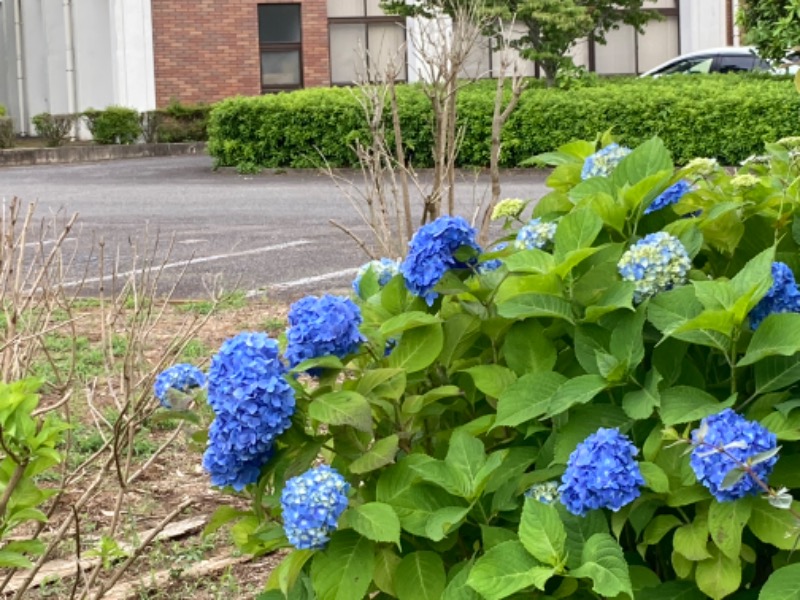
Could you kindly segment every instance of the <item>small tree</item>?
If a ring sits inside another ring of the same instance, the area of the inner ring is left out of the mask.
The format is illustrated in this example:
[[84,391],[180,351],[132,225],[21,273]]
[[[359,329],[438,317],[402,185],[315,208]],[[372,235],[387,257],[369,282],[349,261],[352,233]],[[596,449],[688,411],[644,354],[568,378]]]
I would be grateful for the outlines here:
[[517,22],[524,26],[526,33],[514,43],[522,56],[537,63],[544,73],[549,87],[554,85],[558,71],[565,67],[573,65],[573,60],[567,53],[580,38],[592,37],[598,43],[605,44],[608,31],[619,28],[621,24],[632,25],[640,34],[648,20],[660,18],[658,13],[644,8],[645,0],[490,0],[491,9],[497,16],[508,19],[515,15]]
[[787,50],[800,46],[800,0],[743,0],[740,5],[737,22],[744,30],[744,39],[746,43],[756,46],[760,55],[764,58],[779,61],[785,58]]

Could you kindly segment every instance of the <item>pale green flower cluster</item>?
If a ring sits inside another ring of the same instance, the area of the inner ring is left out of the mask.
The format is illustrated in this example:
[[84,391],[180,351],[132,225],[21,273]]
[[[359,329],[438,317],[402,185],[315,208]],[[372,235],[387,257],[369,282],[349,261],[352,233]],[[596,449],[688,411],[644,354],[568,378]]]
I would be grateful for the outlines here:
[[558,482],[554,481],[549,481],[532,485],[525,493],[524,495],[544,504],[551,504],[557,501],[559,498]]
[[508,198],[500,201],[495,206],[490,217],[492,221],[498,220],[504,218],[513,219],[519,217],[525,207],[525,200]]
[[638,302],[685,282],[688,272],[691,267],[691,261],[684,246],[678,239],[665,232],[657,232],[646,236],[624,253],[618,264],[618,270],[623,279],[635,283],[634,300]]
[[719,166],[717,160],[712,158],[704,158],[696,158],[687,163],[685,169],[690,170],[698,175],[705,176],[711,175]]
[[760,182],[759,178],[753,175],[749,174],[739,174],[731,179],[731,183],[734,188],[741,189],[746,189],[751,188],[757,186]]

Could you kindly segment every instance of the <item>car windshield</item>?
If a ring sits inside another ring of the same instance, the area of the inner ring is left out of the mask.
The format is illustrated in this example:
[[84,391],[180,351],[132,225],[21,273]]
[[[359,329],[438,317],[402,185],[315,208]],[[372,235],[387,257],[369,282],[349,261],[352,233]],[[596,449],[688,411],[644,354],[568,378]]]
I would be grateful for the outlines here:
[[660,74],[691,73],[709,73],[713,62],[713,57],[704,56],[681,59],[658,72]]

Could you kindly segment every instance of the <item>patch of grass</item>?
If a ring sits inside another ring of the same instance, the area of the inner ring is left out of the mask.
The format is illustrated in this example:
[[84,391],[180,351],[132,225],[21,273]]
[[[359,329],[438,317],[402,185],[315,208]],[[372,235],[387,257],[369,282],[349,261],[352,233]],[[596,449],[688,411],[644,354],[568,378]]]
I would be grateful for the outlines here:
[[199,339],[192,339],[186,344],[179,357],[178,362],[193,362],[208,358],[212,353],[211,349]]
[[271,335],[276,335],[282,333],[285,329],[287,325],[285,318],[274,317],[270,317],[262,323],[262,327],[265,332]]
[[[215,307],[217,311],[242,309],[248,302],[244,291],[233,291],[223,295]],[[208,315],[214,308],[214,302],[210,300],[203,300],[199,301],[192,301],[178,306],[179,311],[189,312],[201,315]]]

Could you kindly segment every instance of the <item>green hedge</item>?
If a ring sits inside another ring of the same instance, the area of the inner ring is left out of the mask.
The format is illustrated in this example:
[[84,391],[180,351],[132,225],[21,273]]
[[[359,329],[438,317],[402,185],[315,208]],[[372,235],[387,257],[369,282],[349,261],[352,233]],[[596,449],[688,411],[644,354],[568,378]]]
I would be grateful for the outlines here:
[[[714,157],[729,165],[761,151],[765,142],[800,133],[800,99],[790,79],[777,77],[724,75],[716,76],[605,80],[588,87],[546,90],[536,84],[526,91],[504,131],[503,163],[511,167],[533,155],[550,150],[568,141],[593,137],[595,132],[610,129],[630,147],[656,135],[661,137],[679,164],[697,156]],[[368,138],[363,116],[352,90],[344,88],[316,89],[267,96],[230,98],[216,105],[212,111],[209,126],[209,151],[222,167],[248,163],[268,167],[310,167],[322,165],[324,159],[332,166],[354,166],[356,159],[351,147],[355,140]],[[459,120],[466,130],[459,161],[461,165],[488,165],[491,119],[494,94],[494,82],[482,82],[465,88],[459,96]],[[419,86],[411,85],[398,88],[406,146],[412,151],[415,166],[429,166],[431,150],[431,110]]]

